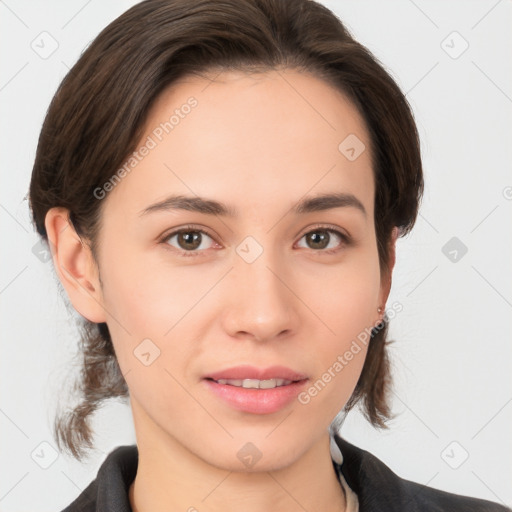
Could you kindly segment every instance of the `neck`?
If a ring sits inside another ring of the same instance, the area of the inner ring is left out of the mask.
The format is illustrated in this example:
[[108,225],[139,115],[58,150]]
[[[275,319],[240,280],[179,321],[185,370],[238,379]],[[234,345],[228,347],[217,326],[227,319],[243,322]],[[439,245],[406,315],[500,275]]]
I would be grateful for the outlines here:
[[192,512],[238,512],[242,509],[246,512],[265,512],[276,509],[285,512],[326,512],[331,511],[344,512],[346,507],[345,495],[335,473],[331,460],[328,431],[298,459],[287,466],[268,471],[239,472],[226,470],[208,463],[189,451],[168,434],[164,436],[155,432],[144,432],[143,436],[138,430],[138,442],[139,460],[135,479],[129,490],[129,498],[133,512],[166,512],[173,510]]

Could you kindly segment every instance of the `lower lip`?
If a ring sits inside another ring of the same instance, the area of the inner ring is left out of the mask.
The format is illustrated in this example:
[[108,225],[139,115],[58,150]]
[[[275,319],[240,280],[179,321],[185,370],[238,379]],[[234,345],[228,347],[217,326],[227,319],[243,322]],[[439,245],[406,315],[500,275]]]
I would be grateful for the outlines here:
[[234,408],[241,411],[256,414],[269,414],[279,411],[294,400],[306,383],[307,379],[291,383],[292,384],[269,389],[250,389],[224,384],[220,384],[215,381],[205,379],[204,381],[211,391]]

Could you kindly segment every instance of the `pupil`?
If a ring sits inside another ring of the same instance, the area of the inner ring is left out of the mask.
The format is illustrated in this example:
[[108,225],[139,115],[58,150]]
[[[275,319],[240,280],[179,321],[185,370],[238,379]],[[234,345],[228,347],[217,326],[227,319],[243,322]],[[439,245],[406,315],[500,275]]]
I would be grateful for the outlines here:
[[325,231],[316,231],[308,234],[308,240],[314,247],[312,248],[318,248],[323,249],[328,245],[329,241],[329,234]]
[[201,233],[197,232],[191,232],[184,232],[179,234],[179,243],[183,248],[188,249],[195,249],[200,246],[201,240]]

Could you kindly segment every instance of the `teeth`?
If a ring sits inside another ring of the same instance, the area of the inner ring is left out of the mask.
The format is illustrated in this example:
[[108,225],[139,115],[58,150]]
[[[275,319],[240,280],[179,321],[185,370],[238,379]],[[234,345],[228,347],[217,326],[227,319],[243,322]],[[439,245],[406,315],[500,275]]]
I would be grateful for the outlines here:
[[216,381],[221,384],[225,384],[248,389],[269,389],[286,385],[288,385],[294,381],[282,379],[269,379],[265,380],[251,379],[220,379]]

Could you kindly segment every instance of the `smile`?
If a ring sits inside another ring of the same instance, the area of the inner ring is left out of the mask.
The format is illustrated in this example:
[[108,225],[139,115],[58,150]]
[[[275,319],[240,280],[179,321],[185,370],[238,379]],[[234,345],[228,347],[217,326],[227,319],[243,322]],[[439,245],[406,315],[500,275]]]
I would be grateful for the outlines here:
[[283,379],[268,379],[264,380],[252,379],[219,379],[215,382],[222,384],[250,389],[271,389],[276,387],[285,386],[290,384],[294,381]]

